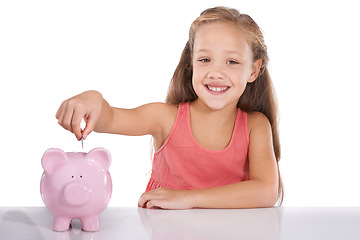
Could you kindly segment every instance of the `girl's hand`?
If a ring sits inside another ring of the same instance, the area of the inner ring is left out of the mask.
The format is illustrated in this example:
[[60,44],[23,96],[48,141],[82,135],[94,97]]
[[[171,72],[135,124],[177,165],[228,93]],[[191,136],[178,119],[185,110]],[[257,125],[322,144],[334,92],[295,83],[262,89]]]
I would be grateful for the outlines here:
[[[83,93],[66,100],[62,103],[56,114],[56,118],[58,119],[58,123],[64,128],[75,134],[76,137],[79,141],[82,137],[84,139],[93,131],[101,112],[102,104],[103,99],[101,94],[96,91],[88,91]],[[80,126],[82,119],[87,123],[83,131]]]
[[193,208],[192,202],[190,196],[190,191],[184,190],[176,190],[165,188],[159,188],[142,194],[139,200],[138,205],[139,207],[148,208],[174,209],[189,209]]

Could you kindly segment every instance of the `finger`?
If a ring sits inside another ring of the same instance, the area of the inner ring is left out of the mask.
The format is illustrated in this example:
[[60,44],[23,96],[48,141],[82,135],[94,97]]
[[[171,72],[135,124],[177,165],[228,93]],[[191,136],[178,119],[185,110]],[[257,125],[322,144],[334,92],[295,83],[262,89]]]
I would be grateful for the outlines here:
[[64,102],[63,102],[57,111],[55,116],[58,120],[59,125],[61,125],[61,123],[63,119],[65,109],[65,105]]
[[140,198],[138,202],[138,205],[143,208],[146,208],[146,202],[148,201],[146,197],[146,193],[143,193]]
[[56,118],[58,119],[58,124],[62,126],[62,123],[61,125],[63,117],[64,114],[62,109],[59,109],[56,114]]
[[155,194],[154,193],[155,190],[151,190],[151,191],[144,193],[142,195],[139,200],[139,205],[144,208],[148,208],[147,207],[148,202],[152,200],[157,199],[160,197]]
[[148,201],[146,204],[146,208],[149,209],[167,209],[163,207],[162,204],[163,201],[159,200],[150,200],[152,201]]
[[59,120],[58,122],[63,128],[72,132],[71,121],[73,113],[73,109],[71,109],[67,107],[65,107],[59,114]]
[[59,108],[56,113],[56,117],[59,121],[60,123],[63,120],[65,113],[66,112],[68,108],[68,104],[67,101],[63,101],[65,102],[62,102]]
[[139,207],[144,208],[148,208],[146,207],[148,202],[140,202],[139,200],[138,205]]
[[140,201],[142,198],[144,194],[143,192],[138,201],[138,207],[142,207],[140,203]]
[[152,201],[150,201],[146,202],[145,208],[150,209],[154,207],[154,203],[153,205],[154,200]]
[[89,116],[89,117],[86,122],[86,125],[83,131],[82,132],[82,138],[85,140],[89,134],[93,131],[94,128],[96,123],[93,117]]
[[142,207],[140,203],[141,197],[142,199],[143,194],[142,194],[139,199],[138,202],[138,207]]
[[58,120],[60,116],[63,108],[63,102],[57,111],[55,116]]
[[72,131],[75,135],[78,140],[80,140],[82,135],[81,122],[82,119],[84,115],[83,111],[79,110],[80,109],[75,109],[71,120],[71,125]]

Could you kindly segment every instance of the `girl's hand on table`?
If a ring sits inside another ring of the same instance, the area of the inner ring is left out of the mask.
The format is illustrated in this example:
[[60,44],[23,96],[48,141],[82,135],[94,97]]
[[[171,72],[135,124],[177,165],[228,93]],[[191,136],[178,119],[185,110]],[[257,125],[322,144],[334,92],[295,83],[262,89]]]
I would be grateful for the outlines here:
[[166,188],[158,188],[142,194],[139,200],[138,205],[139,207],[148,208],[174,209],[189,209],[193,208],[192,202],[190,196],[190,191],[184,190],[177,190]]

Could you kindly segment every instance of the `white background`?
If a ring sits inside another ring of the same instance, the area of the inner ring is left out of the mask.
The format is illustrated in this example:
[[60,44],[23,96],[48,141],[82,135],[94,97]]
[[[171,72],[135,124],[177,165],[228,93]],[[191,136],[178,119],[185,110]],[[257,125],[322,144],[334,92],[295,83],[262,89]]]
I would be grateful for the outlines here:
[[[358,4],[354,1],[219,1],[85,1],[14,0],[0,2],[0,128],[1,143],[0,174],[0,206],[43,206],[39,191],[40,178],[43,170],[40,161],[45,150],[54,147],[69,151],[83,151],[73,135],[58,126],[55,114],[62,101],[85,90],[94,89],[99,90],[112,106],[129,108],[155,101],[164,101],[169,83],[186,41],[191,22],[206,8],[221,5],[232,7],[252,16],[264,31],[270,57],[270,69],[280,104],[280,134],[282,146],[282,156],[280,167],[285,188],[284,206],[360,206],[359,118],[359,60],[360,48]],[[113,160],[110,169],[113,181],[113,195],[109,206],[137,206],[137,199],[145,189],[151,168],[150,149],[150,136],[132,137],[92,133],[85,142],[85,152],[101,145],[111,152]]]

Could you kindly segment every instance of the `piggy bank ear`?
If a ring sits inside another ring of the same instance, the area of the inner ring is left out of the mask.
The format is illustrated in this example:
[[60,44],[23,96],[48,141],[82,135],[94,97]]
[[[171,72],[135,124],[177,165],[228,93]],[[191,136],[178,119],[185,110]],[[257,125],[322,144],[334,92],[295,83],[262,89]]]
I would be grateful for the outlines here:
[[103,148],[96,148],[87,153],[86,158],[97,162],[106,170],[108,169],[111,163],[111,156],[109,151]]
[[52,148],[53,149],[48,149],[44,154],[41,161],[43,167],[46,172],[52,172],[55,166],[56,166],[59,164],[63,164],[67,161],[67,157],[65,152],[60,149]]

